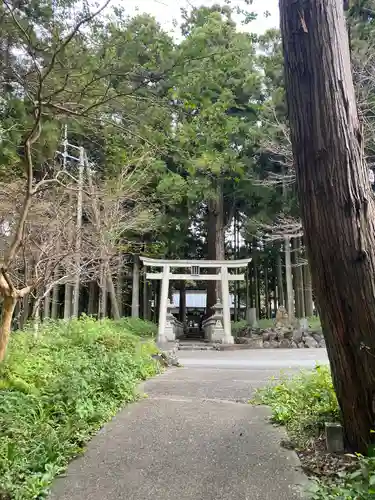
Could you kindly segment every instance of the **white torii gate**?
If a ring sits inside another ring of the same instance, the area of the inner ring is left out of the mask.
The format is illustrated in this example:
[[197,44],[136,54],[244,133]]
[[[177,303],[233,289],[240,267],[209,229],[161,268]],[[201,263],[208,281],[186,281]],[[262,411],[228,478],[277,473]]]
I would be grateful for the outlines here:
[[[158,336],[158,342],[167,342],[165,334],[168,299],[169,284],[170,280],[211,281],[221,281],[223,316],[223,324],[224,334],[223,343],[230,344],[235,343],[231,331],[230,302],[229,285],[229,281],[236,280],[240,281],[245,279],[244,274],[230,274],[227,269],[234,268],[244,268],[251,262],[251,258],[239,260],[227,261],[205,260],[175,260],[155,259],[144,257],[140,257],[143,263],[147,267],[151,267],[162,268],[162,272],[156,273],[148,272],[145,277],[150,280],[162,280],[159,315]],[[191,274],[180,274],[171,272],[171,268],[191,268]],[[200,274],[200,268],[214,268],[219,269],[219,273],[215,274]]]

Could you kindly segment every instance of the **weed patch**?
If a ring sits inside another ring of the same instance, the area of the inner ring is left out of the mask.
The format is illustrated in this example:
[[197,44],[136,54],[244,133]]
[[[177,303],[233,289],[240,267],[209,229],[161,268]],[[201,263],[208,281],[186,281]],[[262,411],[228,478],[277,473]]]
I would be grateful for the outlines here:
[[137,383],[157,373],[158,367],[150,355],[158,352],[152,341],[142,340],[138,337],[153,336],[153,328],[147,323],[126,321],[114,322],[109,320],[97,321],[89,318],[67,322],[49,322],[43,325],[37,339],[29,332],[17,332],[12,335],[6,360],[0,367],[0,500],[12,499],[23,500],[42,498],[46,495],[52,479],[65,468],[69,460],[81,452],[87,440],[125,404],[137,399]]

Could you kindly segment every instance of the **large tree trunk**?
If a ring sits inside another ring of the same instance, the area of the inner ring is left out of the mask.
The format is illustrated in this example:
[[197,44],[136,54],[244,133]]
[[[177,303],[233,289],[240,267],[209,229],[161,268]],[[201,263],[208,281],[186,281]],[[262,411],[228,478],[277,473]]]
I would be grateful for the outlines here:
[[[208,257],[209,260],[225,260],[225,232],[224,209],[223,191],[220,182],[217,187],[217,193],[216,198],[209,201],[208,206],[208,225],[207,229]],[[210,316],[213,312],[213,307],[221,296],[220,282],[210,281],[207,284],[207,315]]]
[[3,298],[1,319],[0,328],[0,362],[4,360],[11,330],[11,327],[14,310],[17,302],[17,298],[6,296]]
[[[277,268],[277,293],[278,307],[283,306],[285,306],[284,291],[283,273],[281,253],[277,253],[277,258],[276,264]],[[281,248],[280,247],[280,252],[281,252]]]
[[345,24],[342,0],[280,0],[282,34],[283,38],[287,97],[298,188],[305,238],[312,275],[313,286],[316,294],[336,392],[340,406],[348,445],[355,451],[367,453],[369,443],[373,440],[375,392],[375,201],[371,192],[363,152],[362,129],[358,118],[351,72],[348,39]]

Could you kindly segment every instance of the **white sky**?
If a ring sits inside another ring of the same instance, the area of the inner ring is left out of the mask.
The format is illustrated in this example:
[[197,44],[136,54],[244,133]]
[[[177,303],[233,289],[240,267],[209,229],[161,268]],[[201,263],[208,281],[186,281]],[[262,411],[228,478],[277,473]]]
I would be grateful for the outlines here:
[[[173,21],[181,22],[180,8],[192,6],[198,7],[202,5],[223,4],[224,0],[114,0],[112,5],[121,5],[126,8],[129,15],[146,12],[156,17],[157,21],[161,24],[163,28],[171,32],[175,31],[178,37],[179,32],[173,26]],[[269,29],[279,26],[278,0],[253,0],[253,5],[248,8],[258,13],[258,19],[249,25],[239,29],[260,34]],[[243,8],[247,7],[243,0],[232,0],[232,6],[238,5]],[[272,15],[267,18],[263,15],[265,11],[269,11]]]

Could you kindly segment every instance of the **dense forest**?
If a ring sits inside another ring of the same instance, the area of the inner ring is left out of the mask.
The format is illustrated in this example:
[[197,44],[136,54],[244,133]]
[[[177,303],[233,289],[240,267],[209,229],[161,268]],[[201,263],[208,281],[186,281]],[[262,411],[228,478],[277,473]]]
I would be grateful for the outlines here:
[[[11,325],[22,326],[28,319],[68,317],[84,314],[118,317],[131,314],[151,318],[150,303],[156,303],[158,290],[145,280],[137,258],[140,254],[158,257],[223,259],[252,255],[254,261],[246,282],[235,288],[236,301],[258,309],[258,317],[270,317],[276,306],[288,302],[290,314],[295,304],[297,317],[311,316],[313,307],[309,270],[304,255],[286,127],[280,37],[276,30],[259,37],[242,31],[235,23],[231,6],[204,7],[183,12],[182,41],[177,43],[148,14],[128,17],[125,10],[91,13],[77,2],[19,4],[4,3],[1,20],[2,118],[1,187],[4,201],[1,216],[3,266],[0,286],[4,300],[3,330]],[[208,310],[216,303],[215,286],[208,290]],[[236,12],[236,18],[251,19],[251,12]],[[177,290],[184,285],[172,283]]]

